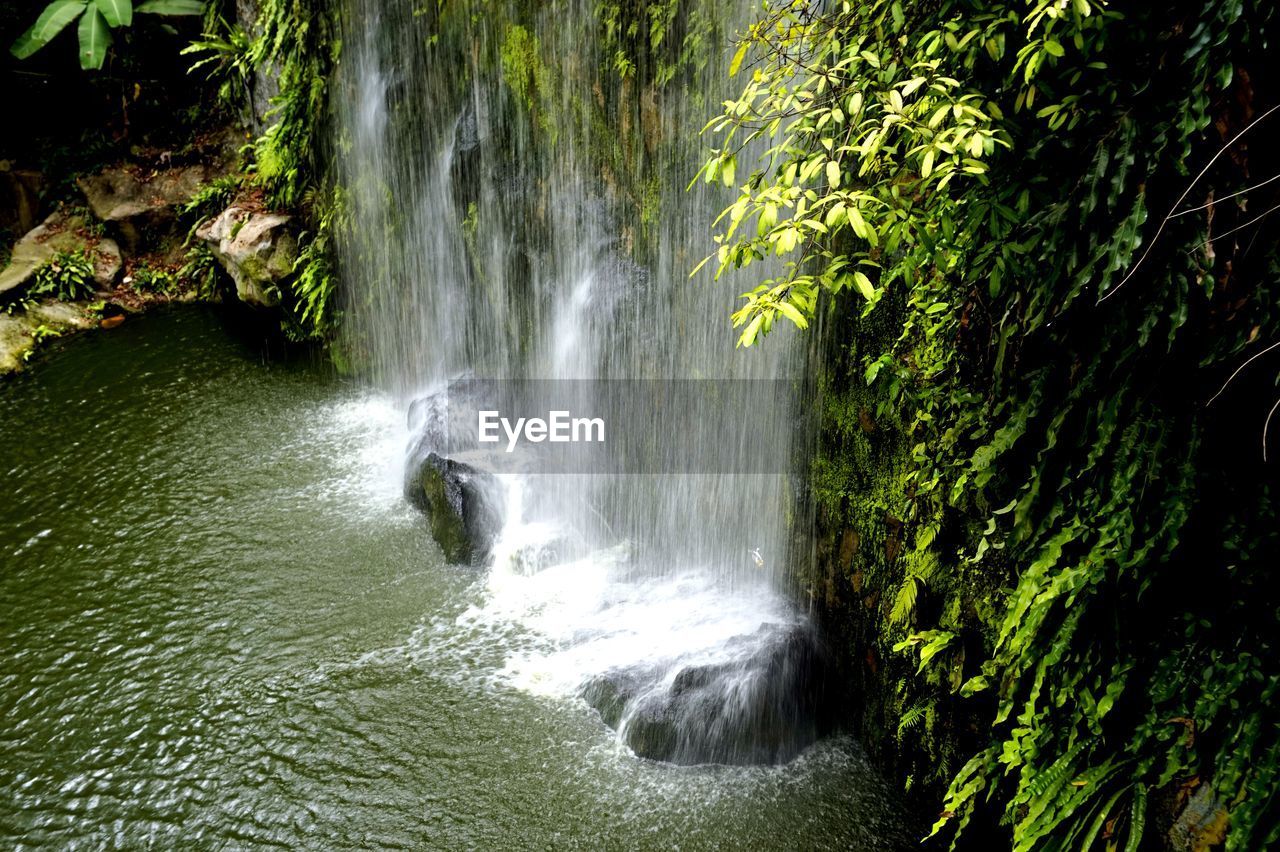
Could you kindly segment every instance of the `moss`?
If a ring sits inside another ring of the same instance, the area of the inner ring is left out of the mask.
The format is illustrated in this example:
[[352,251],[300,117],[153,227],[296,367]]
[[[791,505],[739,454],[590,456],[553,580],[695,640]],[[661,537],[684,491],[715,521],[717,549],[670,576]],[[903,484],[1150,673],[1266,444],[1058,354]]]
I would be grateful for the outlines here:
[[538,126],[553,145],[559,133],[554,118],[554,87],[551,72],[542,59],[540,42],[537,36],[521,25],[513,24],[507,26],[500,51],[500,59],[503,79],[533,117]]
[[[960,690],[969,679],[979,675],[978,663],[987,656],[1005,606],[999,592],[1000,572],[980,571],[964,559],[970,536],[964,517],[931,494],[918,494],[912,425],[902,421],[884,386],[869,386],[858,368],[860,351],[873,351],[892,330],[892,305],[877,320],[845,316],[835,325],[843,331],[843,345],[826,361],[820,380],[820,448],[811,466],[810,485],[817,521],[817,557],[805,582],[826,629],[846,659],[846,677],[856,701],[851,723],[871,754],[890,776],[898,777],[915,808],[925,813],[941,798],[951,775],[959,766],[989,705],[981,701],[960,701]],[[901,644],[925,629],[957,637],[919,673],[916,649]]]

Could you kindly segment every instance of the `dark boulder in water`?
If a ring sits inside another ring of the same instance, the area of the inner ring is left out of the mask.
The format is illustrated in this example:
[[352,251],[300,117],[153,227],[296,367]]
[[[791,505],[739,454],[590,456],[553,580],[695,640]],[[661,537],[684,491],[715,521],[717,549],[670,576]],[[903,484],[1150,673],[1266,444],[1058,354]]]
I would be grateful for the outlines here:
[[433,536],[451,563],[478,564],[488,553],[500,529],[500,518],[496,510],[491,477],[475,470],[466,464],[430,452],[409,466],[405,486],[406,498],[426,514]]
[[834,728],[832,678],[828,678],[829,659],[815,630],[809,625],[763,625],[756,633],[735,638],[731,661],[661,668],[616,670],[591,679],[580,693],[638,756],[679,764],[769,764],[786,762]]
[[406,458],[405,497],[426,514],[433,536],[450,562],[462,564],[479,564],[489,552],[501,528],[500,506],[494,477],[446,454],[448,406],[447,393],[441,392],[416,400],[409,409],[409,425],[416,435]]

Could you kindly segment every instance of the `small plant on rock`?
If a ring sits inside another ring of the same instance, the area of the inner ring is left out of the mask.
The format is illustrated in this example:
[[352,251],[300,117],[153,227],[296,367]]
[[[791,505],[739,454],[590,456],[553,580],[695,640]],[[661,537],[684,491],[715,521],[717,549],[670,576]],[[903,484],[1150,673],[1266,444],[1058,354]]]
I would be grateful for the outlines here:
[[179,280],[192,282],[195,286],[198,297],[202,299],[211,299],[217,291],[218,275],[218,263],[209,246],[202,242],[190,242],[186,262],[178,271],[177,276]]
[[22,353],[22,360],[25,364],[30,361],[39,346],[46,341],[51,339],[55,339],[62,336],[62,332],[49,326],[43,324],[33,329],[31,346]]
[[139,294],[152,293],[173,296],[178,290],[178,278],[169,270],[163,267],[153,267],[144,262],[136,267],[127,281],[133,290]]
[[50,296],[61,301],[71,301],[90,297],[95,293],[94,266],[92,259],[86,250],[81,249],[73,251],[58,252],[36,271],[34,284],[30,289],[31,296]]
[[24,293],[9,301],[4,306],[4,310],[5,314],[10,316],[24,312],[36,304],[37,299],[28,293]]

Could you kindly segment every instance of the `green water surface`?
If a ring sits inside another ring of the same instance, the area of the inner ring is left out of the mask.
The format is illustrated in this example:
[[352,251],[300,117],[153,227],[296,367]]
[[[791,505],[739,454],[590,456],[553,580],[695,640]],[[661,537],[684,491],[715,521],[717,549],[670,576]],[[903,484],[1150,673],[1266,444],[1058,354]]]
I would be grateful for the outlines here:
[[190,309],[129,321],[118,329],[62,342],[28,374],[0,382],[0,725],[0,845],[19,848],[822,848],[885,849],[903,842],[893,801],[849,740],[828,740],[785,767],[673,767],[635,759],[582,701],[527,695],[496,677],[516,636],[457,619],[485,594],[479,571],[445,565],[423,522],[400,498],[397,463],[404,441],[401,415],[380,397],[303,360],[270,361],[260,346],[229,334],[216,314]]

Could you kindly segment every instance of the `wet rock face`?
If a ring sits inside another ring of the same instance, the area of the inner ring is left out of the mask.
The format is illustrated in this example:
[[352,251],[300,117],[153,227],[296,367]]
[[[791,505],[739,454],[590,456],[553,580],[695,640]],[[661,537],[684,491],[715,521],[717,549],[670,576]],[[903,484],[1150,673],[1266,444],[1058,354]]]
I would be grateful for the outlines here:
[[278,285],[291,275],[298,253],[298,243],[289,215],[254,211],[233,205],[200,227],[195,235],[209,244],[215,256],[235,281],[237,296],[242,302],[260,307],[275,307],[280,301]]
[[445,451],[448,413],[448,389],[415,400],[408,412],[409,426],[415,437],[407,455],[405,487],[406,498],[426,514],[434,537],[451,563],[478,565],[488,556],[502,527],[501,500],[498,484],[492,474],[481,471],[463,461],[449,457]]
[[407,499],[426,514],[433,536],[451,564],[479,564],[489,552],[500,529],[500,518],[495,508],[492,478],[463,463],[429,452],[408,467],[405,489]]
[[754,634],[738,637],[738,652],[730,662],[618,670],[596,677],[584,686],[581,695],[640,757],[680,764],[771,764],[789,761],[822,736],[834,730],[835,679],[828,677],[828,657],[813,627],[806,625],[764,625]]

